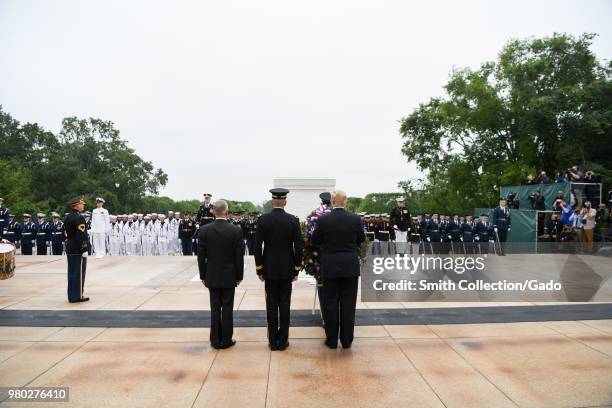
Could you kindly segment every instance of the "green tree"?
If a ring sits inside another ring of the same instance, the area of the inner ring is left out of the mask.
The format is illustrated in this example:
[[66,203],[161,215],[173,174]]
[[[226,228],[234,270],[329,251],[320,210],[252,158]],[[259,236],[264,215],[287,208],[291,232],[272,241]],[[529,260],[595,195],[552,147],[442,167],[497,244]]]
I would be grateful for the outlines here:
[[612,64],[599,63],[590,48],[594,34],[586,34],[576,37],[565,34],[556,34],[542,39],[512,40],[502,50],[496,62],[485,62],[477,71],[466,68],[454,70],[445,88],[446,96],[431,99],[402,120],[400,130],[404,143],[402,151],[409,161],[414,161],[427,177],[416,187],[408,183],[400,184],[404,191],[420,199],[424,210],[469,212],[473,208],[495,205],[501,186],[521,183],[529,173],[545,170],[551,175],[558,169],[565,169],[573,164],[602,169],[612,169]]
[[348,196],[346,210],[352,212],[356,212],[360,205],[363,200],[362,198],[358,197],[349,197]]

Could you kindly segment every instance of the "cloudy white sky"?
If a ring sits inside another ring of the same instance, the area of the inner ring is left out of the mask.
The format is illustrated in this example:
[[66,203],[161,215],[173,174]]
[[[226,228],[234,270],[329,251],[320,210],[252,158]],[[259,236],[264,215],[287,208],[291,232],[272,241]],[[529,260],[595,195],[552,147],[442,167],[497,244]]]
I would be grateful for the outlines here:
[[612,58],[612,1],[414,1],[348,0],[295,2],[286,0],[236,1],[60,1],[0,0],[0,104],[18,120],[36,122],[56,132],[63,116],[97,117],[115,122],[122,135],[141,156],[167,171],[170,180],[162,193],[177,199],[200,198],[203,191],[238,200],[264,201],[274,177],[336,177],[338,186],[353,195],[396,190],[398,181],[419,176],[417,171],[400,153],[399,120],[428,98],[439,95],[453,66],[478,67],[481,62],[494,59],[508,39],[549,35],[555,32],[599,32],[593,48],[600,58]]

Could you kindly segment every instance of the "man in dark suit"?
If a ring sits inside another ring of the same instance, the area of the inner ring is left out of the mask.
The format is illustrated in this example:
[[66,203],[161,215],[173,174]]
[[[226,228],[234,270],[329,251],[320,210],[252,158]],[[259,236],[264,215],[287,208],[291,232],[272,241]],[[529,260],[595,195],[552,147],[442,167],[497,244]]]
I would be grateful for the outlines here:
[[197,254],[200,277],[205,287],[209,288],[211,315],[210,342],[213,348],[224,349],[231,347],[237,343],[232,339],[233,331],[233,309],[235,289],[243,279],[244,267],[244,245],[241,228],[227,222],[228,203],[223,200],[217,200],[212,207],[215,219],[198,230],[198,249]]
[[355,311],[360,271],[360,264],[358,254],[359,247],[365,239],[360,217],[345,210],[348,195],[341,191],[336,191],[332,199],[333,209],[329,215],[320,218],[312,236],[313,245],[320,247],[321,259],[321,270],[325,299],[325,307],[324,314],[326,337],[325,345],[333,349],[337,348],[338,336],[343,348],[349,348],[353,340],[355,317]]
[[298,218],[285,212],[286,198],[289,190],[282,188],[270,189],[272,196],[272,210],[258,218],[254,252],[257,273],[260,280],[265,282],[268,334],[269,346],[271,350],[285,350],[288,346],[292,282],[296,280],[302,264],[303,248],[303,240]]

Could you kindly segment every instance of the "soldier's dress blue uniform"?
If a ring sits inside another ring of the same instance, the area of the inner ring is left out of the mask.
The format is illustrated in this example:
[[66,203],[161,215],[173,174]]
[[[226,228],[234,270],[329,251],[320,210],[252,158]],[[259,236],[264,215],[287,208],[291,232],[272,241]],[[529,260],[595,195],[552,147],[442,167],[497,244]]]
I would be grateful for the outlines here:
[[507,234],[511,227],[510,214],[510,210],[506,207],[498,207],[493,210],[491,224],[492,222],[493,228],[497,228],[497,237],[500,244],[500,249],[501,255],[505,255],[505,244],[507,240]]
[[460,230],[462,241],[463,241],[464,251],[467,254],[474,254],[474,225],[472,221],[466,221],[461,224]]
[[49,222],[45,221],[39,222],[35,224],[37,228],[36,239],[37,255],[47,255],[47,243],[51,241],[51,231]]
[[52,248],[52,255],[62,255],[63,249],[63,245],[65,237],[64,228],[64,223],[58,220],[50,224],[50,229]]
[[[73,209],[64,220],[64,224],[66,239],[66,251],[68,267],[68,299],[71,303],[89,300],[89,298],[83,296],[84,285],[86,273],[87,259],[83,254],[87,254],[90,248],[85,219],[76,209]],[[74,198],[68,203],[72,205],[78,198]],[[83,200],[79,196],[78,201]]]
[[32,255],[32,251],[35,240],[36,242],[37,227],[35,223],[29,220],[26,223],[25,219],[21,229],[20,237],[21,243],[21,251],[22,255]]
[[250,219],[245,223],[246,227],[246,241],[249,255],[253,257],[254,253],[255,240],[257,229],[257,219]]
[[0,205],[0,238],[4,238],[5,231],[9,230],[8,229],[8,225],[10,221],[10,217],[9,210],[6,208]]
[[489,243],[490,235],[492,231],[492,225],[487,221],[481,221],[476,224],[475,231],[477,237],[478,237],[480,252],[482,254],[487,254],[489,250]]

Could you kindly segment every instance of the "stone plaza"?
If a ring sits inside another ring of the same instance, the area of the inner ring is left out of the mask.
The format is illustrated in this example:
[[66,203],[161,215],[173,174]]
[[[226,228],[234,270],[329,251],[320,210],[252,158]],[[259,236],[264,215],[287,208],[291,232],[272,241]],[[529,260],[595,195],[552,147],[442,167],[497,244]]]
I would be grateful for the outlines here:
[[[356,338],[351,350],[330,350],[323,346],[324,334],[316,305],[314,283],[302,276],[294,285],[289,349],[272,353],[266,345],[264,285],[257,280],[252,258],[245,257],[245,279],[236,291],[235,313],[237,346],[227,350],[213,350],[208,343],[209,295],[198,279],[196,257],[109,257],[89,260],[85,293],[92,298],[90,302],[73,304],[66,302],[66,262],[64,257],[42,256],[18,256],[15,277],[0,282],[0,387],[69,386],[69,403],[48,403],[52,406],[96,407],[115,406],[144,407],[391,407],[577,407],[612,405],[612,320],[610,304],[558,304],[437,302],[358,302]],[[47,403],[6,403],[1,405],[42,407]]]

